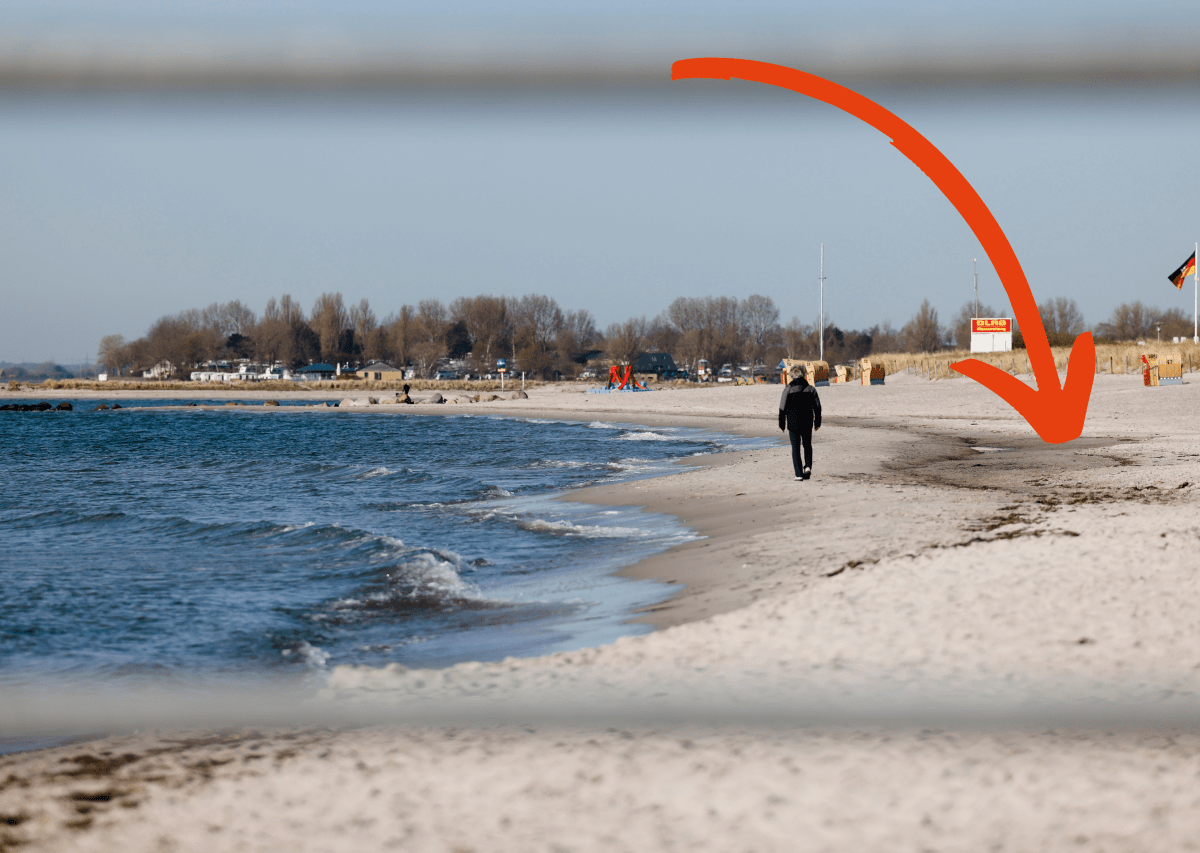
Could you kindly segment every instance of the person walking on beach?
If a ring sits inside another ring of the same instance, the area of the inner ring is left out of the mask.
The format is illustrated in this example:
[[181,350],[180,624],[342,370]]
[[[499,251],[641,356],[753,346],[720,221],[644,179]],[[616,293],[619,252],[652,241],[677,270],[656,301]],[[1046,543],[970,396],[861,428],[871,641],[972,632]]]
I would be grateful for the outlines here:
[[793,378],[784,388],[779,407],[779,428],[788,430],[791,443],[792,458],[796,480],[806,480],[811,476],[812,460],[812,431],[820,428],[822,415],[820,400],[815,388],[807,382],[804,367],[794,367],[791,373]]

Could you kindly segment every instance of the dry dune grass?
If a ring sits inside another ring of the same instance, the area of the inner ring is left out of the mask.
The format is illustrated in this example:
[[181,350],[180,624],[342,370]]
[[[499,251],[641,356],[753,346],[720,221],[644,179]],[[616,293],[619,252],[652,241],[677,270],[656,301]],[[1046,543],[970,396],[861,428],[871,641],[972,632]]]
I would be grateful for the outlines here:
[[[973,354],[964,349],[934,353],[894,353],[872,354],[872,360],[883,362],[889,375],[908,369],[931,380],[952,378],[958,375],[951,367],[954,362],[974,358],[991,364],[1015,375],[1032,373],[1026,350],[1020,349],[1007,352]],[[1200,347],[1192,343],[1179,344],[1148,342],[1141,346],[1134,342],[1096,345],[1096,373],[1141,374],[1141,354],[1154,353],[1162,360],[1170,360],[1183,365],[1185,373],[1200,370]],[[1060,370],[1066,369],[1071,351],[1070,347],[1051,347],[1056,366]]]

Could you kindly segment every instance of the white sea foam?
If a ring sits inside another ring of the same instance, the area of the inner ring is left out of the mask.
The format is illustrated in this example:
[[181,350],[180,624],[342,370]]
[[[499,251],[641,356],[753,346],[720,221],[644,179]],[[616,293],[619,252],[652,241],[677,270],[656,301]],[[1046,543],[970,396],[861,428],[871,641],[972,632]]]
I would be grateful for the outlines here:
[[303,663],[311,669],[316,670],[325,670],[330,654],[320,647],[311,645],[308,641],[303,641],[294,649],[285,649],[280,653],[283,657],[295,659]]
[[629,457],[608,463],[608,467],[623,474],[638,473],[642,473],[659,470],[663,470],[665,466],[663,462],[633,457]]
[[414,584],[409,597],[433,594],[445,598],[481,599],[483,596],[475,585],[463,579],[460,574],[461,560],[456,554],[427,550],[416,553],[400,570],[404,582]]
[[649,431],[635,431],[626,433],[618,437],[621,440],[631,440],[644,441],[648,440],[663,441],[675,440],[675,436],[665,435],[660,433]]
[[482,600],[484,596],[475,585],[462,578],[462,562],[458,555],[445,551],[421,550],[411,554],[409,558],[388,573],[384,586],[341,598],[331,602],[335,610],[346,611],[379,609],[381,605],[400,600],[428,599],[449,600],[459,599]]
[[535,518],[518,520],[517,527],[526,530],[592,538],[622,538],[648,535],[647,531],[631,527],[589,525],[577,524],[566,520],[553,521]]
[[484,491],[484,495],[488,498],[507,497],[511,497],[515,494],[497,485],[489,485]]
[[397,473],[395,470],[382,466],[380,467],[374,468],[362,474],[360,478],[364,479],[385,476]]

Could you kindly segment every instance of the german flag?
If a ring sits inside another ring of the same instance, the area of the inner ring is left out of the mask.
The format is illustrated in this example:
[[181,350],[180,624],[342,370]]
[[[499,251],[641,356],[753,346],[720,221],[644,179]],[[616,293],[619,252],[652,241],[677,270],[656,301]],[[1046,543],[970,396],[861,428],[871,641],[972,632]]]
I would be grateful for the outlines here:
[[1182,290],[1183,281],[1187,277],[1196,273],[1196,254],[1194,251],[1191,256],[1174,272],[1169,276],[1169,280],[1177,289]]

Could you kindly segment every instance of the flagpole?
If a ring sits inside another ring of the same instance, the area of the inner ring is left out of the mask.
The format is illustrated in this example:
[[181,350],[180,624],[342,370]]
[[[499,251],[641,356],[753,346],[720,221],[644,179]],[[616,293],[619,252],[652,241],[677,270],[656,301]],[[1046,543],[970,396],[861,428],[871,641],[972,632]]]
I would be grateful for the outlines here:
[[824,362],[823,351],[823,328],[824,324],[823,303],[823,288],[825,278],[823,274],[823,242],[820,246],[820,274],[819,307],[819,328],[818,332],[819,346],[819,360]]
[[[1200,344],[1200,311],[1197,310],[1200,308],[1200,263],[1197,263],[1194,276],[1194,344]],[[1200,262],[1200,242],[1198,242],[1195,247],[1198,254],[1193,257]]]

